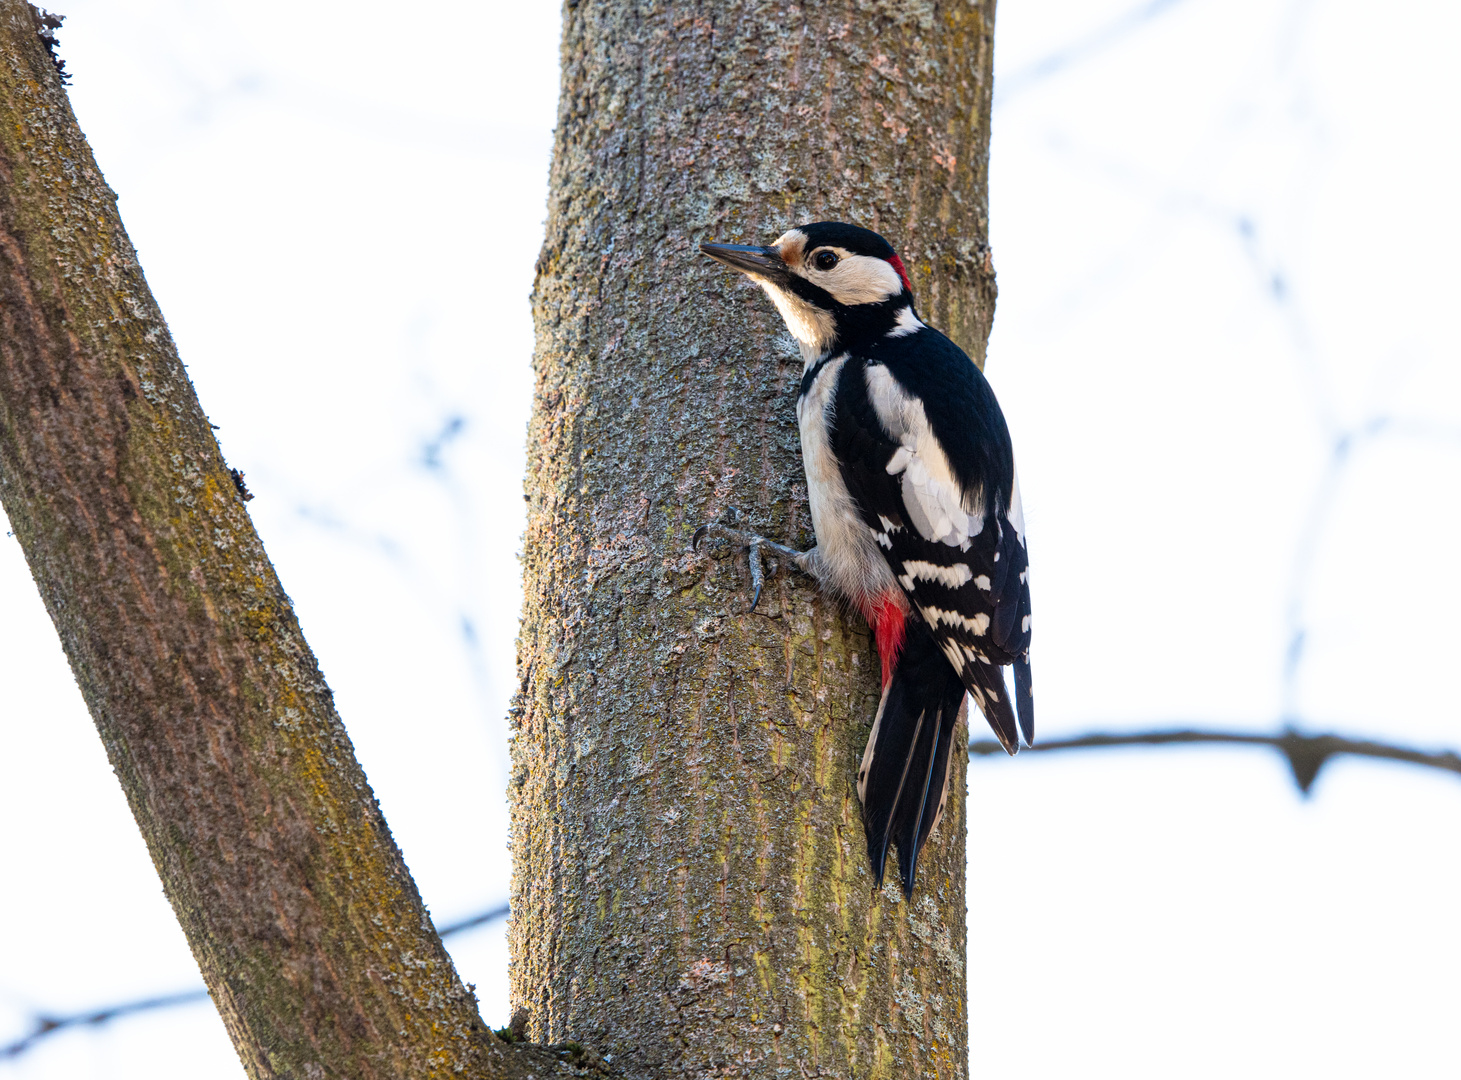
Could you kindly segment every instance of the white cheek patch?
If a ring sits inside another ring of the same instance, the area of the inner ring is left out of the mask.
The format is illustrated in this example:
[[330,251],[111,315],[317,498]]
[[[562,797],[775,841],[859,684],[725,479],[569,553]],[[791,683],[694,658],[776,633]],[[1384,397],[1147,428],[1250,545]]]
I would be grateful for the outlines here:
[[903,289],[902,280],[890,262],[871,256],[845,255],[831,271],[823,271],[813,268],[806,273],[807,278],[827,291],[840,303],[846,306],[880,303],[900,294]]

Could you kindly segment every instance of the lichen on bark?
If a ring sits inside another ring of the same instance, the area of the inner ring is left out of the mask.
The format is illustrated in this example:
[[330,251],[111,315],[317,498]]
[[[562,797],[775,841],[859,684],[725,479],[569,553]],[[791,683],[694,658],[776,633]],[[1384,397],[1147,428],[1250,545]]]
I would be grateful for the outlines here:
[[565,6],[562,85],[547,225],[534,296],[536,390],[530,430],[524,614],[519,650],[521,688],[513,713],[512,993],[538,1039],[579,1038],[642,1076],[964,1077],[966,1071],[964,759],[955,761],[948,812],[923,855],[915,900],[872,888],[854,779],[878,700],[877,663],[865,626],[801,579],[778,576],[750,616],[744,559],[689,550],[692,530],[737,505],[757,530],[804,548],[811,538],[793,408],[802,361],[759,291],[695,255],[698,241],[765,242],[804,220],[847,219],[882,231],[908,264],[923,314],[982,362],[994,301],[986,196],[993,4],[915,0],[813,4],[617,2]]

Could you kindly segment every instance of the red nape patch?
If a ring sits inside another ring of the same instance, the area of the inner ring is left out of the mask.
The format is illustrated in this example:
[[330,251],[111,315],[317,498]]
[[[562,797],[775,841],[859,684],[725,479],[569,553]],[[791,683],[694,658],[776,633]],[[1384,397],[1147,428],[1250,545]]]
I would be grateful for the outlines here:
[[905,288],[911,293],[911,283],[901,259],[895,254],[887,259],[897,272],[902,280]]
[[873,628],[882,669],[882,687],[887,687],[903,646],[905,638],[905,614],[894,593],[884,593],[873,602],[866,614],[868,621]]

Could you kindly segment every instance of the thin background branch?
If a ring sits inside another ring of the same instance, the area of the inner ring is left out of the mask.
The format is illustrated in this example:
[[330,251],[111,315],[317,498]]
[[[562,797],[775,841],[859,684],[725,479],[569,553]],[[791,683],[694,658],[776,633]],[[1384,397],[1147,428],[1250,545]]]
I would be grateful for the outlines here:
[[[1126,733],[1090,733],[1072,738],[1044,741],[1026,749],[1021,753],[1049,753],[1076,750],[1146,746],[1155,747],[1204,745],[1232,745],[1272,747],[1284,755],[1302,794],[1308,796],[1320,770],[1333,757],[1343,755],[1402,762],[1461,774],[1461,757],[1454,751],[1428,751],[1372,740],[1357,740],[1329,734],[1305,735],[1289,728],[1276,735],[1268,735],[1207,729],[1182,728]],[[993,740],[972,741],[968,749],[974,756],[997,756],[1005,754],[1003,748]]]
[[[143,1013],[202,1003],[209,1000],[208,990],[201,988],[164,995],[137,999],[82,1012],[57,1016],[34,1014],[31,1030],[16,1040],[0,1048],[0,1060],[17,1058],[48,1037],[74,1028],[85,1027],[97,1028],[116,1020]],[[437,933],[444,938],[505,918],[510,914],[509,906],[504,903],[440,928]]]

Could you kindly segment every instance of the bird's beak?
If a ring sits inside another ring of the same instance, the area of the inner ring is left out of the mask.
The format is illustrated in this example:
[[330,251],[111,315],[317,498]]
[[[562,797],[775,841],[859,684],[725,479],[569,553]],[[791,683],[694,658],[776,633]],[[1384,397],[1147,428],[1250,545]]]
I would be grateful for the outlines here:
[[701,243],[700,250],[705,254],[731,267],[747,274],[773,282],[785,281],[789,276],[789,271],[778,249],[774,247],[768,247]]

